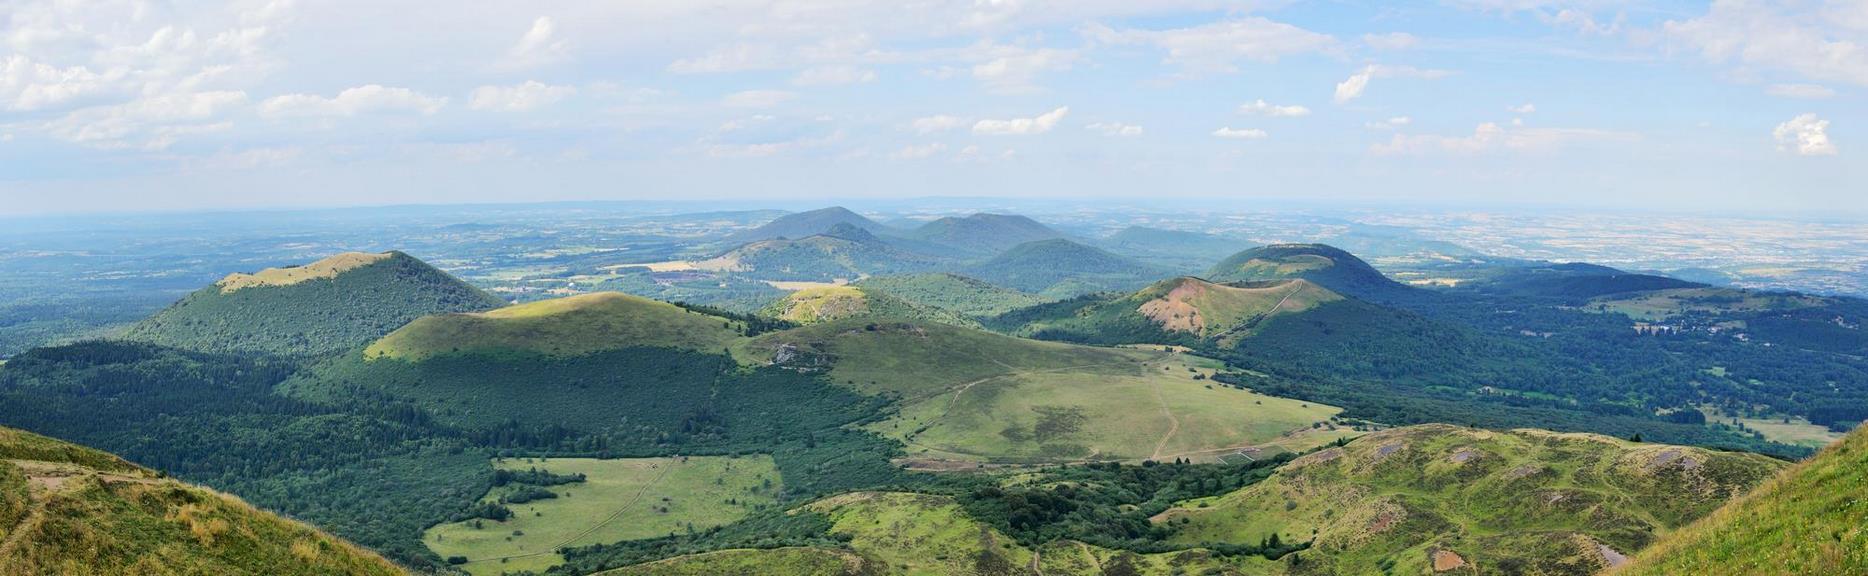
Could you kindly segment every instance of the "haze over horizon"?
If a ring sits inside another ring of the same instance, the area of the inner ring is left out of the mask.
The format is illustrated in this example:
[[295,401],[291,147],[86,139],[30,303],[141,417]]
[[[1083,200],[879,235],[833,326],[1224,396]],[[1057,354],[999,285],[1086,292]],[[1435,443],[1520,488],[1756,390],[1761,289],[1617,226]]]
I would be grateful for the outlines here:
[[1021,198],[1168,198],[1225,202],[1302,198],[1325,202],[1450,203],[1772,212],[1860,212],[1867,181],[1858,148],[1868,115],[1868,2],[1595,2],[1462,0],[1402,7],[1335,3],[940,1],[910,5],[843,1],[651,2],[580,6],[397,4],[271,0],[215,4],[10,2],[0,34],[0,214],[305,207],[476,202],[661,199],[845,199],[962,196]]

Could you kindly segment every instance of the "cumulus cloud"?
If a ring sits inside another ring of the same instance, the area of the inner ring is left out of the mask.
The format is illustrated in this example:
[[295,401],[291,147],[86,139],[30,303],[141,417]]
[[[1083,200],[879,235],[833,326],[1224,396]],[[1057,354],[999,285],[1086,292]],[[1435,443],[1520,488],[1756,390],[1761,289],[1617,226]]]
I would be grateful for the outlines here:
[[1409,66],[1390,66],[1370,64],[1335,86],[1334,101],[1340,104],[1361,97],[1373,78],[1405,78],[1436,79],[1452,75],[1453,71],[1434,69],[1422,69]]
[[1364,44],[1379,50],[1403,50],[1411,48],[1418,44],[1418,38],[1411,34],[1399,32],[1382,34],[1365,34],[1362,38]]
[[1836,91],[1825,86],[1813,84],[1774,84],[1767,89],[1768,94],[1781,97],[1801,99],[1827,99],[1836,95]]
[[272,97],[264,101],[260,107],[262,113],[269,116],[353,116],[366,113],[385,112],[414,112],[426,115],[436,113],[446,105],[448,98],[427,95],[405,88],[370,84],[347,89],[330,98],[312,94],[290,94]]
[[1076,51],[1045,48],[1036,49],[1013,46],[986,45],[977,50],[987,55],[987,59],[970,67],[970,75],[990,89],[1000,92],[1029,92],[1037,89],[1036,80],[1043,73],[1070,69],[1080,56]]
[[1258,99],[1254,102],[1243,104],[1237,110],[1241,114],[1277,117],[1300,117],[1309,115],[1311,111],[1306,107],[1299,105],[1273,105],[1262,99]]
[[1457,136],[1395,134],[1388,143],[1374,144],[1370,152],[1379,155],[1419,155],[1433,153],[1475,154],[1502,151],[1527,151],[1551,149],[1579,142],[1596,141],[1632,141],[1638,139],[1637,134],[1595,129],[1571,128],[1537,128],[1505,127],[1488,121],[1477,126],[1471,135]]
[[938,115],[919,118],[912,121],[911,125],[912,129],[921,134],[949,131],[965,125],[966,119],[960,117],[948,115]]
[[555,21],[547,16],[540,16],[534,20],[531,26],[509,50],[501,64],[507,68],[530,68],[555,62],[563,59],[567,52],[566,42],[556,37]]
[[1221,138],[1230,139],[1246,139],[1251,140],[1268,138],[1268,133],[1261,129],[1237,129],[1229,127],[1222,127],[1212,132],[1211,135]]
[[1838,154],[1838,149],[1825,133],[1830,121],[1819,119],[1814,113],[1805,113],[1779,124],[1772,133],[1778,143],[1779,149],[1805,156],[1822,156]]
[[511,111],[527,111],[558,102],[576,93],[576,87],[565,85],[549,85],[536,81],[527,81],[518,85],[506,86],[491,85],[478,87],[470,93],[469,108],[476,110]]
[[1192,75],[1235,72],[1240,61],[1274,62],[1284,56],[1337,50],[1337,40],[1331,36],[1260,17],[1249,17],[1228,20],[1190,27],[1164,30],[1126,29],[1119,30],[1099,25],[1089,26],[1084,34],[1093,40],[1106,44],[1151,46],[1165,52],[1163,63],[1181,68],[1184,73]]
[[972,128],[973,133],[985,135],[1026,135],[1041,134],[1049,131],[1069,113],[1068,106],[1058,108],[1033,118],[1017,118],[1000,120],[992,119],[983,119],[975,123]]
[[88,107],[74,111],[48,123],[45,128],[53,137],[98,148],[139,148],[147,150],[161,150],[170,147],[180,136],[222,131],[230,127],[229,123],[212,121],[229,110],[244,105],[248,96],[242,91],[211,91],[207,92],[164,94],[140,98],[124,104]]
[[1101,133],[1106,136],[1119,136],[1123,137],[1138,136],[1142,134],[1144,130],[1142,126],[1126,124],[1117,122],[1100,122],[1087,125],[1086,129]]
[[721,100],[722,105],[737,108],[772,108],[796,98],[796,93],[778,90],[749,90],[728,95]]
[[1868,25],[1863,24],[1868,18],[1861,15],[1865,7],[1859,2],[1829,2],[1826,10],[1807,3],[1768,3],[1737,0],[1717,0],[1706,14],[1697,18],[1667,21],[1662,26],[1662,33],[1672,48],[1697,52],[1706,60],[1718,63],[1734,63],[1747,68],[1784,69],[1814,80],[1850,83],[1859,86],[1868,86]]
[[822,66],[809,68],[797,74],[792,80],[792,84],[799,86],[812,86],[845,85],[873,82],[877,79],[877,75],[874,71],[854,66],[840,65]]

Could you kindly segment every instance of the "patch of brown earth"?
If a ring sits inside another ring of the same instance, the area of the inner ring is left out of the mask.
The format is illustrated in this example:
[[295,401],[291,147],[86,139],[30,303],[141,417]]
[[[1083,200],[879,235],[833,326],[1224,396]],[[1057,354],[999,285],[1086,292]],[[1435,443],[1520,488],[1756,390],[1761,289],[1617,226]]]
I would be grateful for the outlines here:
[[1509,471],[1504,475],[1504,479],[1508,481],[1520,479],[1541,473],[1544,469],[1540,464],[1531,463],[1516,467]]
[[1138,310],[1144,316],[1158,323],[1164,330],[1197,333],[1203,332],[1206,326],[1206,321],[1191,300],[1205,294],[1209,288],[1204,283],[1188,280],[1184,280],[1162,297],[1143,303]]
[[1444,572],[1460,568],[1466,566],[1466,561],[1459,555],[1449,550],[1441,549],[1435,549],[1430,554],[1434,572]]
[[1287,465],[1289,468],[1298,469],[1312,465],[1324,463],[1336,460],[1343,456],[1343,449],[1334,447],[1326,450],[1310,454],[1297,458]]
[[1609,568],[1614,568],[1619,567],[1628,562],[1629,558],[1605,544],[1596,543],[1597,551],[1601,556],[1603,560]]
[[1477,456],[1477,452],[1469,448],[1462,448],[1450,456],[1449,459],[1452,463],[1462,464]]

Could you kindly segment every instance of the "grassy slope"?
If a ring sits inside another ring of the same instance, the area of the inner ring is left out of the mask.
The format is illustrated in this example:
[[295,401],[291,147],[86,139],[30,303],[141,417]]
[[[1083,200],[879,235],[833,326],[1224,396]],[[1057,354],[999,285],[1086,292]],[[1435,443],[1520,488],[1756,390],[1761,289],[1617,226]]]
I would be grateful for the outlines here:
[[[504,522],[483,521],[477,530],[468,522],[442,524],[427,530],[423,542],[442,557],[461,556],[472,561],[461,566],[473,574],[498,574],[503,571],[540,570],[564,561],[554,550],[558,548],[663,536],[692,528],[703,529],[732,522],[761,507],[775,503],[779,489],[778,474],[770,455],[732,457],[643,458],[606,460],[590,459],[507,459],[496,462],[496,467],[518,471],[536,468],[560,474],[586,474],[586,482],[547,487],[560,497],[509,505],[516,516]],[[498,488],[482,499],[494,503],[511,488]]]
[[658,301],[617,293],[598,293],[515,305],[487,312],[429,316],[415,321],[371,344],[365,351],[366,357],[416,360],[457,352],[519,350],[551,355],[573,355],[638,346],[658,346],[714,353],[724,349],[738,336],[738,326],[730,321]]
[[1601,545],[1625,555],[1646,546],[1658,537],[1705,514],[1780,470],[1783,463],[1756,455],[1629,442],[1601,436],[1527,430],[1492,432],[1442,425],[1425,425],[1381,432],[1295,461],[1265,482],[1222,497],[1184,505],[1157,518],[1182,526],[1176,540],[1190,545],[1202,542],[1255,542],[1276,533],[1285,541],[1315,539],[1315,547],[1304,555],[1344,573],[1375,573],[1392,566],[1396,573],[1424,572],[1432,550],[1447,550],[1478,566],[1522,571],[1534,568],[1548,574],[1591,574],[1611,563]]
[[1042,297],[998,286],[984,281],[949,273],[929,273],[924,274],[872,277],[856,283],[861,288],[880,291],[908,302],[951,311],[965,316],[978,317],[994,316],[1012,310],[1042,303],[1047,301]]
[[978,323],[954,312],[915,304],[865,287],[843,286],[822,286],[799,290],[767,307],[764,312],[770,316],[801,324],[810,324],[855,317],[879,317],[933,321],[957,326],[978,327]]
[[1073,460],[1088,457],[1138,459],[1264,442],[1335,414],[1335,408],[1254,394],[1193,379],[1188,357],[1150,350],[1099,348],[1027,340],[929,323],[842,321],[760,336],[740,351],[744,359],[772,358],[777,348],[800,351],[792,363],[828,362],[831,381],[865,393],[898,395],[903,401],[900,413],[868,428],[910,443],[911,452],[941,459],[1021,461]]
[[1734,575],[1809,574],[1853,575],[1868,574],[1868,472],[1868,428],[1862,428],[1812,458],[1789,469],[1760,488],[1670,536],[1640,554],[1632,565],[1617,573],[1624,576],[1726,574]]
[[306,269],[323,270],[315,274],[293,276],[279,272],[263,272],[249,280],[227,280],[242,288],[229,291],[220,283],[195,292],[128,330],[126,338],[194,350],[279,353],[292,355],[325,353],[349,349],[366,343],[420,317],[440,313],[491,310],[504,302],[403,253],[393,252],[386,257],[347,267],[313,264]]
[[1235,285],[1218,284],[1195,278],[1183,277],[1162,281],[1127,296],[1076,306],[1059,304],[1015,327],[1018,333],[1035,335],[1048,339],[1108,343],[1171,343],[1180,335],[1204,339],[1218,338],[1225,347],[1257,332],[1257,328],[1270,319],[1301,313],[1344,298],[1305,279],[1283,280]]
[[735,549],[684,556],[603,572],[597,576],[877,576],[885,573],[874,563],[848,551],[817,548],[794,547],[771,549]]
[[989,260],[968,268],[966,274],[996,284],[1028,292],[1060,297],[1098,291],[1136,289],[1167,274],[1166,270],[1092,247],[1059,238],[1029,242],[1014,246]]
[[311,574],[399,574],[403,571],[379,557],[309,527],[266,513],[228,496],[166,479],[108,454],[9,429],[0,429],[0,518],[0,574],[220,574],[224,573]]

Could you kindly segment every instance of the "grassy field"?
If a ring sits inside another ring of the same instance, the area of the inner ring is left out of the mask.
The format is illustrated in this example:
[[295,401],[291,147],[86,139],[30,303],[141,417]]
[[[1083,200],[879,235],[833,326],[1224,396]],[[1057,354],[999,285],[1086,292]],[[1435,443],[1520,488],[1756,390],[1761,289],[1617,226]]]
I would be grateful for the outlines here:
[[597,576],[856,576],[884,573],[859,556],[846,551],[815,548],[794,547],[773,549],[735,549],[678,557],[599,573]]
[[367,358],[392,358],[416,360],[443,354],[472,351],[522,350],[557,355],[572,355],[631,346],[661,346],[711,352],[723,350],[738,337],[738,326],[728,320],[683,309],[675,305],[619,293],[597,293],[515,305],[483,313],[452,314],[423,317],[371,344],[365,352]]
[[1189,545],[1205,542],[1258,542],[1275,534],[1284,541],[1314,541],[1308,560],[1325,563],[1323,573],[1427,573],[1433,554],[1480,566],[1545,565],[1544,573],[1590,575],[1649,545],[1660,536],[1706,514],[1773,475],[1784,463],[1758,455],[1629,442],[1603,436],[1529,431],[1492,432],[1445,425],[1426,425],[1383,431],[1297,459],[1266,481],[1220,497],[1185,503],[1154,518],[1178,527],[1174,541]]
[[[1736,420],[1747,428],[1763,434],[1767,440],[1788,444],[1807,446],[1814,448],[1822,448],[1842,438],[1845,434],[1836,432],[1825,426],[1814,424],[1801,417],[1791,417],[1787,423],[1784,418],[1751,418],[1737,417]],[[1708,422],[1731,423],[1735,417],[1712,409],[1704,409]]]
[[[443,558],[461,556],[471,561],[461,567],[476,575],[498,574],[503,571],[540,570],[564,561],[554,550],[563,546],[585,545],[661,536],[730,523],[763,506],[771,505],[780,487],[778,474],[770,456],[612,459],[505,459],[494,462],[497,468],[520,471],[537,468],[559,474],[586,474],[586,482],[547,487],[560,497],[509,506],[515,516],[504,522],[482,521],[477,529],[471,521],[438,525],[426,531],[424,543]],[[495,502],[512,488],[497,488],[482,500]]]
[[1752,493],[1680,531],[1639,555],[1631,566],[1617,573],[1621,576],[1724,574],[1731,575],[1799,574],[1868,575],[1868,507],[1861,498],[1868,493],[1868,428],[1863,428],[1806,461],[1790,469]]
[[1582,309],[1589,311],[1624,314],[1636,320],[1651,321],[1665,320],[1687,312],[1722,313],[1790,309],[1824,305],[1824,300],[1819,297],[1758,292],[1726,288],[1678,288],[1628,294],[1604,296],[1593,300]]

